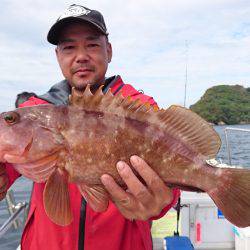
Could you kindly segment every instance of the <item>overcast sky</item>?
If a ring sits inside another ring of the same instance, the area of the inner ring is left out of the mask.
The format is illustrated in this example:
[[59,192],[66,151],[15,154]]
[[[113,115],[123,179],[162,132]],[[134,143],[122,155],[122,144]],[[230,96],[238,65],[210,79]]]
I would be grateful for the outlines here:
[[250,88],[250,0],[243,0],[150,0],[125,1],[115,0],[68,1],[58,0],[1,0],[0,17],[0,111],[13,108],[16,94],[23,91],[33,91],[40,95],[48,90],[53,84],[63,79],[55,58],[54,47],[45,40],[50,27],[62,13],[69,4],[78,3],[90,8],[99,10],[103,13],[110,36],[110,40],[113,46],[113,58],[106,76],[121,75],[124,81],[133,85],[138,89],[143,89],[145,93],[154,97],[162,108],[174,104],[183,104],[186,66],[187,64],[187,106],[197,102],[208,87],[223,84],[239,84]]

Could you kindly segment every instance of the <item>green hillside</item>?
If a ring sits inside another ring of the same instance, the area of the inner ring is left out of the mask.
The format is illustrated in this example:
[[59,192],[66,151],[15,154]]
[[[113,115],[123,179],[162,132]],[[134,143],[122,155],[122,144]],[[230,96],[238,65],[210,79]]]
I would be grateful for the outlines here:
[[244,88],[243,86],[237,85],[230,86],[228,85],[219,85],[208,89],[198,102],[190,106],[190,109],[198,114],[202,117],[209,122],[216,124],[242,124],[246,123],[250,124],[250,88]]

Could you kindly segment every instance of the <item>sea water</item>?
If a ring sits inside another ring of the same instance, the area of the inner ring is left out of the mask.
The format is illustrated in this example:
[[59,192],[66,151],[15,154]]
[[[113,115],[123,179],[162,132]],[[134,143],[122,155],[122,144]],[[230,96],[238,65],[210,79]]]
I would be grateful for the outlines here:
[[236,128],[244,130],[248,130],[248,132],[246,131],[227,130],[227,135],[228,139],[229,149],[231,153],[231,165],[241,166],[246,168],[250,168],[250,125],[238,125],[230,126],[226,125],[228,126],[216,126],[214,127],[220,136],[222,143],[222,145],[218,155],[217,156],[217,160],[218,160],[224,163],[229,164],[228,153],[228,149],[226,145],[225,133],[225,129],[227,128],[231,128],[236,129]]

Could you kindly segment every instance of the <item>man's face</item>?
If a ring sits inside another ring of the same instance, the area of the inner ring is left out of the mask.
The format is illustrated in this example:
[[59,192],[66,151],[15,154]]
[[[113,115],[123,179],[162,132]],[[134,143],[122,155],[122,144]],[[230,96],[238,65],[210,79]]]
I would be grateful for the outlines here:
[[65,27],[60,36],[59,42],[56,51],[57,59],[61,69],[64,76],[72,87],[76,87],[77,89],[81,89],[85,88],[87,84],[93,85],[96,84],[100,85],[104,82],[105,76],[107,70],[108,64],[111,60],[112,56],[112,50],[111,45],[108,41],[106,37],[99,32],[94,26],[87,24],[83,23],[74,23]]

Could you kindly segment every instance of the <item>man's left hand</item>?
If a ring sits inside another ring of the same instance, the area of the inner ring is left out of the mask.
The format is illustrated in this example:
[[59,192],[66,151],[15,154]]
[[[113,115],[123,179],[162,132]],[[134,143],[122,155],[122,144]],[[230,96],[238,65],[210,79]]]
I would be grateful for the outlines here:
[[0,201],[4,199],[6,195],[7,191],[8,183],[8,177],[6,171],[6,169],[3,163],[0,163]]
[[172,190],[165,185],[164,182],[152,169],[144,160],[137,156],[132,156],[130,159],[131,164],[138,174],[142,177],[145,182],[145,185],[138,179],[131,169],[129,165],[121,161],[117,163],[117,168],[120,175],[123,180],[126,184],[129,190],[124,191],[115,181],[112,177],[106,174],[101,177],[102,182],[106,189],[109,193],[112,200],[125,218],[132,220],[134,219],[139,220],[147,220],[154,216],[158,216],[164,207],[171,203],[173,199],[173,194]]

